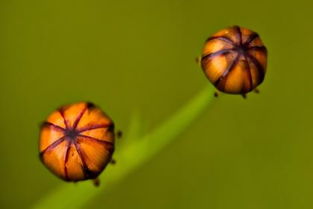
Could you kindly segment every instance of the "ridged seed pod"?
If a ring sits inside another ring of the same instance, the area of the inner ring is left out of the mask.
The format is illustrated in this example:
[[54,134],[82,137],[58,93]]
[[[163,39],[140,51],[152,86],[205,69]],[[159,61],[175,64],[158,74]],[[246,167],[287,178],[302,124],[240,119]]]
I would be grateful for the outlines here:
[[83,102],[64,106],[51,113],[41,127],[39,145],[40,157],[45,166],[57,176],[66,181],[70,181],[74,182],[89,179],[95,179],[102,171],[111,160],[114,149],[114,125],[111,119],[97,107],[90,103]]
[[235,94],[240,94],[244,95],[254,89],[263,82],[265,76],[267,61],[267,50],[257,33],[245,28],[237,26],[233,26],[222,30],[216,33],[206,41],[202,52],[201,61],[201,65],[204,72],[207,77],[215,86],[219,90],[226,93]]

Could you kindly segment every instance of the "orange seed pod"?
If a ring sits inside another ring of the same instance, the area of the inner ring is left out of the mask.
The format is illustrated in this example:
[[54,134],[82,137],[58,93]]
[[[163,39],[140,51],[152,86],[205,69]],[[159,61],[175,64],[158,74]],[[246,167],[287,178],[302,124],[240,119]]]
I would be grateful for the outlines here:
[[111,119],[97,107],[96,107],[91,103],[82,102],[65,106],[64,106],[51,113],[41,127],[39,145],[40,157],[45,166],[57,176],[66,181],[72,181],[74,182],[89,179],[95,179],[103,170],[111,160],[114,149],[114,125]]
[[263,82],[265,76],[267,61],[267,49],[263,44],[257,33],[245,28],[237,26],[233,26],[222,30],[216,33],[206,41],[202,52],[201,61],[201,65],[204,72],[207,77],[215,86],[219,90],[226,93],[235,94],[240,94],[244,95],[253,90]]

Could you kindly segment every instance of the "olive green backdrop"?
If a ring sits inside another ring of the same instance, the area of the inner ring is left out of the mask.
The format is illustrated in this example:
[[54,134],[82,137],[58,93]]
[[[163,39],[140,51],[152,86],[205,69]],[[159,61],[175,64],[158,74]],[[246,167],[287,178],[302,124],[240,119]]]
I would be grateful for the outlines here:
[[222,28],[236,24],[255,30],[260,34],[269,52],[268,72],[264,82],[260,87],[261,94],[250,93],[246,101],[239,96],[223,95],[214,101],[213,105],[172,144],[155,158],[136,172],[129,176],[114,189],[94,199],[86,208],[185,209],[198,208],[221,209],[300,209],[313,208],[313,131],[312,124],[313,108],[312,85],[313,67],[312,53],[313,43],[312,10],[313,4],[309,0],[287,1],[261,1],[163,0],[104,1],[60,0],[42,1],[2,0],[0,4],[0,126],[0,179],[1,191],[0,208],[27,208],[56,186],[65,183],[53,176],[39,161],[37,148],[39,124],[44,120],[48,113],[60,105],[82,100],[92,101],[102,107],[114,120],[118,129],[127,130],[130,119],[135,112],[139,113],[147,130],[151,130],[170,115],[209,83],[194,60],[199,54],[205,39],[211,34]]

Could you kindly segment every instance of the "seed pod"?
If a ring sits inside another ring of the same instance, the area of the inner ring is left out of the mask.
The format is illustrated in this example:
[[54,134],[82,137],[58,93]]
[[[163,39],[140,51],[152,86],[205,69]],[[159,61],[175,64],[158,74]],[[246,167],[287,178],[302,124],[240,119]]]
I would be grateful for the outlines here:
[[46,121],[42,124],[39,143],[40,158],[46,167],[57,176],[66,181],[72,181],[74,182],[89,179],[95,179],[102,171],[111,160],[114,149],[114,125],[111,119],[97,107],[90,103],[83,102],[64,106],[53,112],[49,115]]
[[257,33],[245,28],[237,26],[235,26],[221,30],[208,39],[205,44],[202,52],[201,63],[202,68],[206,76],[217,89],[223,92],[233,94],[244,94],[251,91],[261,84],[264,79],[267,62],[267,51]]

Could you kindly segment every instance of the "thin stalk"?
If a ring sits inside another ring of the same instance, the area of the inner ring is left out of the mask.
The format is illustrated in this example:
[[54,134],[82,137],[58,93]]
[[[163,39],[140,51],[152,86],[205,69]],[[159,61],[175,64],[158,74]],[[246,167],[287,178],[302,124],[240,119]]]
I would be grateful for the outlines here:
[[99,188],[95,188],[90,181],[73,184],[64,184],[61,186],[57,187],[38,201],[32,208],[35,209],[45,209],[49,208],[58,209],[70,209],[83,208],[86,203],[104,190],[106,191],[110,189],[116,184],[126,177],[159,153],[161,150],[176,139],[178,135],[182,134],[187,127],[191,124],[206,110],[213,99],[214,91],[212,87],[206,87],[187,103],[165,121],[157,128],[139,139],[134,139],[128,138],[122,140],[131,140],[127,145],[122,147],[114,156],[117,160],[117,164],[113,166],[109,166],[100,177],[101,185]]

